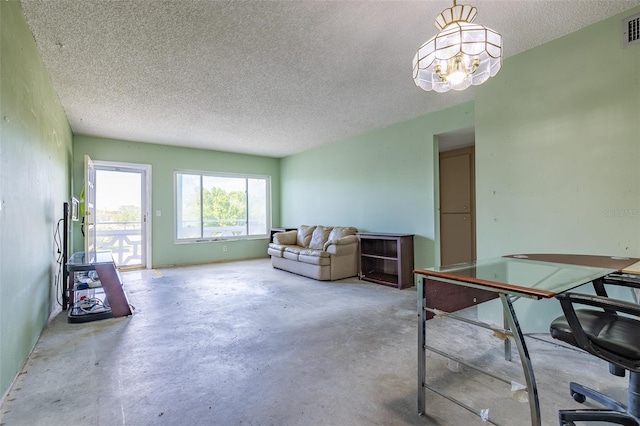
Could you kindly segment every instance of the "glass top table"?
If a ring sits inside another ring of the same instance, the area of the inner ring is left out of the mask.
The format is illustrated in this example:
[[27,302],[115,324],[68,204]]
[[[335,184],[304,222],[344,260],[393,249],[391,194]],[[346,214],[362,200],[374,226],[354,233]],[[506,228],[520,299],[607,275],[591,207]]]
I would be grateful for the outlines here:
[[[541,426],[539,399],[533,368],[527,347],[512,301],[520,297],[535,299],[547,299],[618,272],[638,263],[640,259],[623,257],[553,254],[517,254],[465,263],[414,270],[415,275],[421,276],[417,286],[419,315],[420,319],[418,331],[418,410],[420,414],[426,413],[426,389],[435,390],[427,383],[426,362],[426,351],[434,351],[447,357],[448,355],[427,344],[426,333],[426,321],[436,316],[457,319],[496,331],[515,340],[526,383],[532,426]],[[497,298],[501,299],[504,316],[504,328],[458,317],[452,312]],[[505,360],[511,360],[510,339],[505,339]]]
[[[638,259],[579,255],[534,255],[520,254],[480,260],[471,262],[416,270],[415,273],[445,280],[452,280],[461,285],[469,285],[486,290],[505,293],[516,296],[535,298],[551,298],[560,293],[567,291],[583,284],[621,270],[627,265],[634,263]],[[572,261],[575,263],[561,263],[565,261]]]

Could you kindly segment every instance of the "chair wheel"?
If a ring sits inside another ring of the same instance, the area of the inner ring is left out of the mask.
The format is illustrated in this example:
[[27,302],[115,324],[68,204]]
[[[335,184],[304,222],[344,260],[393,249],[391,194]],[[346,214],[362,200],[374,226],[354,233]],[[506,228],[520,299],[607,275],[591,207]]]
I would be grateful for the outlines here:
[[[586,399],[586,398],[584,395],[577,392],[571,392],[571,395],[576,402],[580,403],[584,403]],[[566,425],[571,426],[572,426],[570,422]]]
[[562,426],[576,426],[574,422],[569,422],[567,423],[563,423]]

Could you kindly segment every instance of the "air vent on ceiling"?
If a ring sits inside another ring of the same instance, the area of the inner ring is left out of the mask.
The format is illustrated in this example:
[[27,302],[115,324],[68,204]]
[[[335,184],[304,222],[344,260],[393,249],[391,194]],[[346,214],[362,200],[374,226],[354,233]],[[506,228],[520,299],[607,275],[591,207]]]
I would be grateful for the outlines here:
[[624,19],[622,23],[623,35],[623,47],[627,47],[631,45],[640,44],[640,14],[638,14]]

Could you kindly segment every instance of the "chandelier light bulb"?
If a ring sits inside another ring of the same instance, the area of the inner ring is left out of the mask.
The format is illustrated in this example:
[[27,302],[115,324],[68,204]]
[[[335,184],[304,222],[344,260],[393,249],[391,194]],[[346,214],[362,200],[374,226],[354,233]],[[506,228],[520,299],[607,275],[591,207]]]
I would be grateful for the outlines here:
[[458,85],[466,78],[467,74],[463,71],[454,71],[446,77],[446,81],[450,82],[453,86]]

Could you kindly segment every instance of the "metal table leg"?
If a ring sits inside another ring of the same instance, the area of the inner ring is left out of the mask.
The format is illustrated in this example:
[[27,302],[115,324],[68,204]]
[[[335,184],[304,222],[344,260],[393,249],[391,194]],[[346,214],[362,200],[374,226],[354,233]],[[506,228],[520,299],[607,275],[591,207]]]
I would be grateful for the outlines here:
[[[507,337],[504,341],[504,356],[506,361],[512,361],[511,350],[511,340]],[[503,312],[503,324],[504,328],[508,330],[509,328],[509,324],[507,318],[507,314]]]
[[506,295],[501,293],[500,298],[502,302],[507,322],[514,336],[527,386],[528,396],[530,408],[531,422],[532,426],[541,426],[540,407],[536,382],[531,361],[525,341],[510,298]]
[[420,278],[417,284],[419,321],[418,344],[418,408],[419,416],[426,412],[426,358],[425,343],[426,345],[426,331],[425,290],[425,278]]

